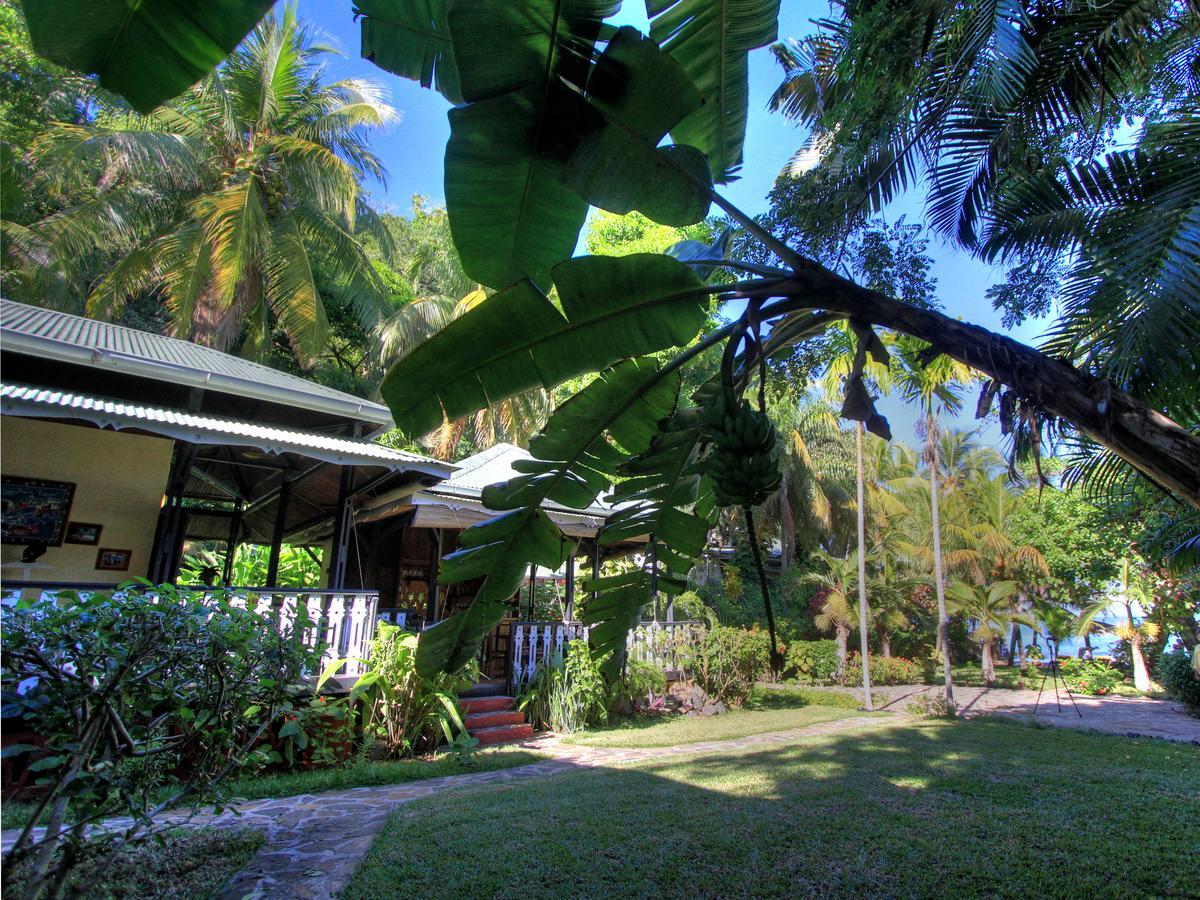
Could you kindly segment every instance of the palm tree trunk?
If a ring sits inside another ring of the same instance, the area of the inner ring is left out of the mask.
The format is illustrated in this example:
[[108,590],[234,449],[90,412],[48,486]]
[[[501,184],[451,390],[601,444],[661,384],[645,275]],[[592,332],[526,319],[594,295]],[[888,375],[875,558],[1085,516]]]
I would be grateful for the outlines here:
[[947,703],[953,704],[952,664],[948,639],[948,618],[945,599],[940,524],[938,471],[938,458],[936,440],[937,426],[935,416],[930,412],[927,421],[926,439],[929,443],[929,458],[931,489],[931,513],[935,585],[938,609],[938,641],[943,659],[944,683],[944,696]]
[[1011,628],[1010,649],[1010,667],[1017,667],[1023,663],[1023,654],[1021,649],[1020,632],[1020,625],[1013,621]]
[[992,639],[989,638],[982,642],[982,662],[981,666],[982,674],[985,682],[989,687],[995,680],[995,671],[992,650]]
[[848,626],[837,624],[836,630],[838,669],[836,674],[839,683],[845,675],[846,664],[848,652],[848,646],[849,630]]
[[1135,688],[1140,691],[1149,691],[1151,683],[1140,640],[1130,641],[1130,650],[1133,666]]
[[891,658],[892,655],[890,642],[891,634],[890,632],[885,632],[881,634],[881,653],[884,658]]
[[865,708],[868,712],[873,709],[869,668],[868,623],[868,611],[865,564],[866,550],[865,525],[865,482],[863,452],[863,435],[864,427],[862,422],[856,422],[857,492],[858,566],[859,622]]

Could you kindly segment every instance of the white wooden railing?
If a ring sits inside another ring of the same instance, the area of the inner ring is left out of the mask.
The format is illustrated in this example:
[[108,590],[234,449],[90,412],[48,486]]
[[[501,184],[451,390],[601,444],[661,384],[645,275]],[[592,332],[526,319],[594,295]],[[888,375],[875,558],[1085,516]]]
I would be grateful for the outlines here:
[[[577,622],[515,622],[512,627],[510,680],[517,691],[532,679],[539,666],[556,653],[563,654],[569,642],[576,639],[587,639],[589,627]],[[665,623],[654,621],[640,624],[629,631],[626,640],[628,659],[651,664],[669,673],[677,673],[683,670],[686,651],[698,634],[702,624],[695,621],[686,621]]]
[[[355,677],[362,673],[375,631],[378,596],[377,592],[303,589],[231,588],[224,591],[231,605],[275,617],[283,634],[292,635],[301,609],[307,613],[307,624],[301,635],[302,644],[312,650],[322,649],[322,668],[333,659],[345,658],[349,659],[342,674]],[[10,583],[0,588],[0,601],[8,605],[22,597],[54,603],[64,591],[72,591],[83,597],[104,590],[119,598],[123,592],[106,585],[48,585],[44,584],[20,585]],[[219,592],[195,587],[204,591],[206,598],[213,598]]]

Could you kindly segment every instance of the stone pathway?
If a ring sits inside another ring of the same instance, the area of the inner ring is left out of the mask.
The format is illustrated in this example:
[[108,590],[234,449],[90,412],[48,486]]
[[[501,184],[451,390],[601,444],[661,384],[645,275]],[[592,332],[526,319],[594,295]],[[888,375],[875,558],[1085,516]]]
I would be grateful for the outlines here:
[[[1068,695],[1060,682],[1057,703],[1052,685],[1048,681],[1039,703],[1037,691],[991,688],[954,687],[955,698],[962,716],[998,715],[1016,718],[1034,718],[1041,724],[1105,732],[1129,736],[1144,736],[1200,744],[1200,718],[1189,714],[1183,705],[1173,701],[1137,697]],[[873,687],[872,694],[877,709],[902,713],[918,694],[940,695],[942,688],[938,686],[910,686]],[[820,688],[848,692],[861,697],[861,689]]]

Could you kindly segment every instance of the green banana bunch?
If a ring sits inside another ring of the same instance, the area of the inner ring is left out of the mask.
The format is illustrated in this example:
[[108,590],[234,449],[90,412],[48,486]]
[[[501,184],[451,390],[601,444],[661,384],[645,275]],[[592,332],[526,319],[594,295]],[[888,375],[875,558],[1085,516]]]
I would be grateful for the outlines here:
[[723,506],[757,506],[777,490],[782,480],[777,460],[775,428],[766,415],[753,409],[750,403],[744,400],[739,403],[729,392],[723,390],[702,407],[700,413],[701,434],[713,445],[705,460],[705,471],[712,478],[717,502]]

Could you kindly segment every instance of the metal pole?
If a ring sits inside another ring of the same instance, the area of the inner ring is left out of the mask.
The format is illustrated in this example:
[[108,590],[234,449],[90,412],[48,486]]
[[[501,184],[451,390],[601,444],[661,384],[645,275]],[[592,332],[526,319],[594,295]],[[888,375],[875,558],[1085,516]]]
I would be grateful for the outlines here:
[[866,548],[865,527],[866,511],[864,495],[863,422],[856,422],[857,486],[858,520],[858,563],[859,625],[865,708],[869,711],[873,709],[869,670],[869,655],[867,626],[868,620],[868,609],[865,566]]

